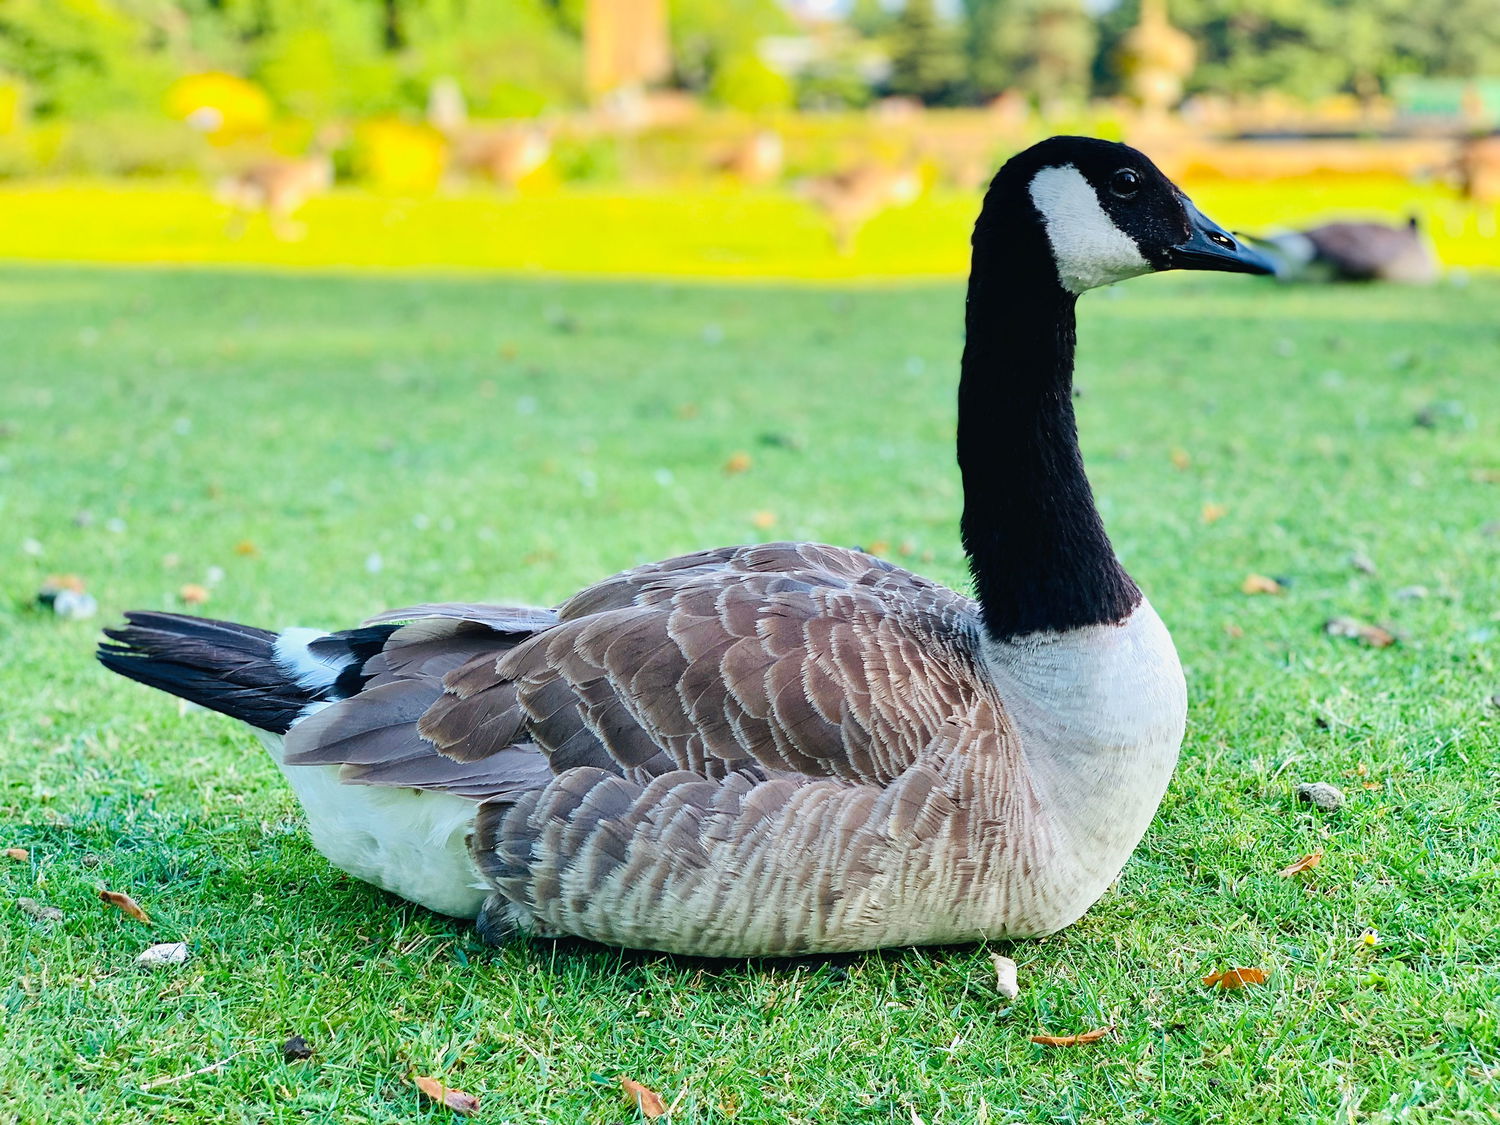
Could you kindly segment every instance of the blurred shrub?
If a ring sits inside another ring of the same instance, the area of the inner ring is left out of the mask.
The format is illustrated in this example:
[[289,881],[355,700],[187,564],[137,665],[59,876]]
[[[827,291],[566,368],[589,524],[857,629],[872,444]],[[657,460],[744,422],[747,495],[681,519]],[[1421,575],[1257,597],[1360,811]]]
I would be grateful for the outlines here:
[[27,112],[26,89],[20,81],[0,76],[0,136],[13,134],[19,131],[25,123]]
[[275,36],[261,51],[256,74],[280,106],[298,116],[316,119],[326,118],[336,112],[344,98],[344,80],[331,36],[323,29],[310,27],[292,30]]
[[582,48],[579,39],[558,21],[567,17],[552,0],[507,0],[503,3],[466,0],[429,0],[406,10],[405,29],[411,45],[412,74],[424,91],[438,77],[456,78],[474,116],[493,118],[535,117],[545,109],[582,104]]
[[719,69],[766,36],[793,32],[795,27],[787,11],[775,0],[669,0],[668,11],[676,76],[691,90],[709,89]]
[[551,163],[558,178],[567,182],[598,183],[622,179],[623,171],[619,141],[610,137],[577,137],[559,136],[553,143]]
[[711,99],[724,107],[747,112],[764,112],[789,108],[793,102],[793,91],[790,81],[753,53],[740,53],[729,57],[715,69],[708,91]]
[[259,50],[256,72],[278,105],[295,116],[321,121],[337,115],[383,114],[421,106],[421,92],[405,82],[396,58],[375,51],[371,42],[350,36],[338,37],[321,27],[301,27],[272,36]]
[[0,134],[0,180],[18,178],[31,173],[35,170],[36,162],[32,147],[28,142],[29,138],[22,133],[13,131],[5,134]]
[[364,122],[355,130],[353,164],[356,175],[380,190],[404,193],[426,193],[436,189],[443,175],[447,156],[445,139],[435,129],[388,116]]
[[201,171],[208,161],[205,139],[183,124],[146,113],[123,111],[42,131],[33,150],[40,169],[54,174],[100,176],[165,176]]
[[833,60],[828,63],[810,68],[798,76],[795,87],[796,104],[799,108],[818,111],[863,108],[873,100],[873,91],[868,81],[851,61]]
[[243,78],[223,72],[205,72],[184,76],[173,83],[166,94],[165,108],[169,116],[188,123],[215,141],[227,142],[264,132],[272,120],[272,107],[269,97],[259,86]]

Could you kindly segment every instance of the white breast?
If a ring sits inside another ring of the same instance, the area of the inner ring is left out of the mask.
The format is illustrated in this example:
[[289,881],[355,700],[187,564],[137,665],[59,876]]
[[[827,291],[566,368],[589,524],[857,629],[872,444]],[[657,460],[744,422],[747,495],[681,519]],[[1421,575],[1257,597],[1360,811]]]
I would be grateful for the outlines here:
[[993,684],[1019,734],[1041,805],[1068,842],[1058,852],[1071,862],[1072,870],[1053,873],[1079,903],[1078,916],[1113,882],[1153,818],[1174,768],[1185,729],[1187,687],[1167,628],[1145,600],[1121,624],[1090,626],[1059,633],[1034,634],[1008,643],[985,642],[982,653]]

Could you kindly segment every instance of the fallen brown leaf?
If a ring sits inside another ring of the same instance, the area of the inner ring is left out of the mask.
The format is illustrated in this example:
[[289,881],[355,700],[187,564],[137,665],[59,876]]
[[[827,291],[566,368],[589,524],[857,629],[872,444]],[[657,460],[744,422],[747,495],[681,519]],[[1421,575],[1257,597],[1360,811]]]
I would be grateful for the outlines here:
[[1203,523],[1212,524],[1220,520],[1229,512],[1224,504],[1210,502],[1203,505],[1201,515]]
[[179,591],[179,599],[187,605],[198,605],[207,602],[210,596],[208,589],[200,584],[190,583],[183,585]]
[[1350,617],[1340,617],[1331,619],[1325,623],[1325,631],[1331,636],[1354,639],[1371,647],[1384,648],[1395,644],[1397,639],[1395,635],[1386,629],[1379,626],[1363,623]]
[[752,518],[752,522],[755,527],[763,530],[771,528],[776,522],[775,514],[767,510],[756,511]]
[[444,1105],[460,1115],[468,1116],[478,1112],[480,1108],[480,1102],[475,1096],[459,1090],[449,1088],[438,1079],[427,1076],[415,1076],[412,1081],[425,1096]]
[[890,545],[888,541],[884,540],[874,540],[867,545],[866,552],[872,555],[881,556],[887,556],[890,552]]
[[622,1076],[620,1082],[627,1099],[637,1106],[646,1118],[655,1119],[664,1116],[667,1111],[666,1105],[661,1095],[628,1077]]
[[1262,984],[1267,978],[1266,972],[1258,968],[1234,968],[1202,978],[1204,985],[1216,987],[1223,990],[1240,990],[1252,984]]
[[1095,1042],[1103,1038],[1113,1030],[1114,1024],[1078,1034],[1062,1036],[1034,1035],[1029,1038],[1031,1042],[1046,1046],[1061,1047],[1080,1045]]
[[45,577],[40,588],[42,592],[50,592],[54,593],[64,590],[69,590],[76,593],[85,593],[85,584],[82,578],[75,574],[53,574]]
[[29,850],[18,847],[12,847],[4,850],[4,855],[9,859],[20,862],[25,862],[29,860]]
[[256,544],[252,540],[245,539],[236,544],[234,550],[239,555],[247,557],[251,557],[259,554],[259,550]]
[[748,452],[738,451],[729,456],[723,467],[725,474],[734,475],[746,472],[752,467],[752,460]]
[[1316,867],[1320,864],[1323,855],[1321,851],[1303,856],[1291,864],[1276,873],[1282,877],[1290,877],[1302,872],[1309,871]]
[[1284,592],[1284,586],[1274,578],[1255,573],[1251,573],[1246,576],[1241,585],[1241,591],[1248,595],[1278,595]]
[[1190,467],[1192,462],[1190,454],[1185,450],[1180,448],[1176,448],[1171,451],[1170,457],[1172,465],[1180,471],[1185,470]]
[[100,900],[106,904],[117,908],[136,920],[149,924],[151,920],[147,914],[132,897],[124,893],[101,888],[99,892]]

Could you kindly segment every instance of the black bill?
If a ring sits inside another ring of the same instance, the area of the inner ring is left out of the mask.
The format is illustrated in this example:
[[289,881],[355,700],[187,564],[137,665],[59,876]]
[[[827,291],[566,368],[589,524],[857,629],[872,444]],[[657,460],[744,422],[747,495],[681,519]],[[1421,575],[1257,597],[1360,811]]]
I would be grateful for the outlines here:
[[1168,250],[1168,269],[1206,270],[1260,274],[1274,274],[1276,265],[1272,259],[1243,240],[1235,237],[1208,218],[1189,200],[1184,197],[1183,202],[1191,227],[1190,238]]

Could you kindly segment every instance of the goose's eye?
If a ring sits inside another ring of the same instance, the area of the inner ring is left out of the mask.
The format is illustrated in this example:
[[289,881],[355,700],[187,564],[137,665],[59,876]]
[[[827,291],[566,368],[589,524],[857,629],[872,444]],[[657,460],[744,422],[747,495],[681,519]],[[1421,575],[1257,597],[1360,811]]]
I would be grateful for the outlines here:
[[1109,189],[1114,196],[1121,199],[1131,199],[1140,191],[1141,181],[1140,176],[1133,170],[1127,168],[1116,171],[1111,177],[1109,184]]

